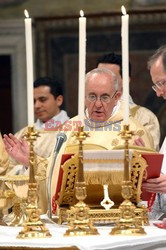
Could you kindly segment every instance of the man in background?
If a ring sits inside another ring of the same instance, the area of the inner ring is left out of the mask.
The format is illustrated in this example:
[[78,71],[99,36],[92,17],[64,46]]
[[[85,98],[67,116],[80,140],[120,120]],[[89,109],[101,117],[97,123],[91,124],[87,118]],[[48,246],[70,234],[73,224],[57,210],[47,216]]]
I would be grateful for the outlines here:
[[[34,125],[35,130],[39,132],[39,136],[34,143],[34,151],[38,157],[37,158],[35,173],[35,175],[40,176],[44,176],[45,179],[48,163],[47,158],[49,157],[55,145],[56,140],[56,136],[60,128],[69,118],[66,111],[60,109],[63,103],[63,95],[61,83],[57,80],[49,77],[43,77],[38,79],[34,83],[34,110],[36,121]],[[15,138],[11,147],[5,147],[10,156],[10,163],[8,168],[7,173],[11,175],[20,174],[26,169],[28,169],[29,164],[29,160],[25,160],[29,155],[29,147],[25,139],[23,138],[27,130],[27,126],[15,134]],[[42,212],[46,212],[47,208],[46,196],[44,191],[45,189],[45,181],[44,179],[42,185],[39,185],[39,189],[41,189],[41,193],[39,190],[40,197],[38,198],[45,201],[41,203]],[[4,143],[8,139],[12,142],[13,134],[8,134],[10,136],[4,135]],[[16,145],[14,145],[16,141]]]
[[151,78],[153,83],[152,88],[155,92],[158,97],[163,97],[161,98],[166,99],[166,45],[165,45],[161,47],[160,47],[149,60],[148,63],[148,68],[150,71]]
[[[163,143],[162,150],[160,152],[164,154],[164,158],[160,177],[151,179],[148,179],[143,185],[144,189],[145,189],[149,192],[158,193],[157,198],[158,198],[155,202],[154,207],[152,211],[153,219],[157,219],[159,218],[166,217],[166,163],[165,159],[166,147],[166,138]],[[151,78],[153,83],[152,88],[155,92],[158,97],[163,97],[161,98],[166,99],[166,45],[164,45],[159,48],[151,57],[148,62],[148,68],[150,71]]]
[[[34,83],[34,112],[36,120],[34,127],[39,133],[39,137],[37,139],[34,144],[34,150],[36,154],[40,156],[45,158],[49,157],[50,153],[51,153],[56,140],[56,135],[59,129],[69,118],[66,111],[60,109],[63,103],[63,95],[61,83],[57,80],[49,77],[42,77],[37,79]],[[22,139],[27,129],[27,126],[15,134],[18,139]],[[15,156],[14,154],[13,152],[13,156]]]
[[[130,114],[149,131],[152,137],[154,142],[154,146],[156,150],[159,150],[160,132],[159,123],[157,118],[151,111],[146,108],[141,106],[134,103],[131,96],[130,97],[129,101],[130,109]],[[123,87],[122,80],[123,82],[122,75],[122,56],[118,54],[113,53],[109,53],[102,56],[98,59],[97,63],[97,67],[100,68],[107,68],[111,70],[117,75],[119,82],[119,91],[121,94],[121,100],[123,100]],[[130,82],[131,74],[131,65],[129,62],[129,80]]]

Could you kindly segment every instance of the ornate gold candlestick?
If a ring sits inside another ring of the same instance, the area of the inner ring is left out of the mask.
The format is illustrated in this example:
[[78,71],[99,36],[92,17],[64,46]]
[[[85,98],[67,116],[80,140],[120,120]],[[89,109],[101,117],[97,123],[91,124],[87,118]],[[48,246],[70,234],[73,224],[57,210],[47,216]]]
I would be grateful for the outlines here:
[[90,208],[86,205],[84,201],[87,195],[86,192],[86,188],[84,179],[83,162],[83,141],[85,140],[88,135],[85,131],[84,133],[83,127],[79,127],[79,131],[74,134],[79,142],[79,147],[78,168],[78,179],[76,185],[75,195],[78,200],[77,204],[72,207],[71,208],[68,213],[68,226],[69,228],[64,235],[67,236],[74,236],[93,235],[97,235],[98,233],[97,229],[93,226],[93,222],[90,220],[89,213]]
[[139,224],[138,218],[136,218],[135,214],[136,208],[134,204],[129,200],[132,196],[132,184],[130,180],[129,167],[129,146],[128,148],[129,143],[128,143],[134,133],[131,131],[129,131],[129,125],[124,125],[124,129],[121,133],[121,137],[125,140],[124,161],[124,179],[122,183],[122,195],[124,199],[122,203],[119,207],[120,213],[120,217],[117,221],[115,226],[110,233],[112,235],[139,235],[146,234],[144,230]]
[[47,237],[51,237],[50,233],[43,223],[40,219],[40,210],[38,207],[38,202],[37,204],[38,198],[37,190],[38,186],[37,183],[35,179],[34,169],[35,165],[35,157],[33,149],[33,144],[36,139],[38,135],[38,132],[34,131],[34,127],[28,127],[28,130],[25,136],[30,145],[30,159],[29,161],[30,165],[29,180],[28,189],[28,193],[26,213],[26,220],[23,224],[23,230],[18,234],[17,238],[36,238]]

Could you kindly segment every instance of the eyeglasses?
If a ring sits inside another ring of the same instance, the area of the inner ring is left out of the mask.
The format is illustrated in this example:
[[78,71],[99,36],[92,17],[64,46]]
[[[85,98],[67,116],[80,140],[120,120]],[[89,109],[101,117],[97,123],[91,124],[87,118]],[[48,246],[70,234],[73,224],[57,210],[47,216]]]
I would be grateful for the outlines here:
[[103,95],[98,97],[94,94],[89,94],[87,97],[88,101],[93,102],[97,102],[95,101],[99,100],[103,103],[109,103],[114,96],[116,95],[117,91],[117,89],[111,97],[108,95]]
[[166,80],[164,81],[160,81],[156,83],[152,86],[152,88],[156,93],[157,90],[161,90],[166,84]]

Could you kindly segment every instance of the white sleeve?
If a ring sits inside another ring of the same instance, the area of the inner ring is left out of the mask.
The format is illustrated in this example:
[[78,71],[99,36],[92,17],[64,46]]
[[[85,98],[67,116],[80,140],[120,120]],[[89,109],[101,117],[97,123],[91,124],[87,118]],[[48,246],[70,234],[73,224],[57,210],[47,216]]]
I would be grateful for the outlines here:
[[161,173],[166,174],[166,136],[161,147],[160,152],[162,154],[164,154],[164,156],[161,169]]

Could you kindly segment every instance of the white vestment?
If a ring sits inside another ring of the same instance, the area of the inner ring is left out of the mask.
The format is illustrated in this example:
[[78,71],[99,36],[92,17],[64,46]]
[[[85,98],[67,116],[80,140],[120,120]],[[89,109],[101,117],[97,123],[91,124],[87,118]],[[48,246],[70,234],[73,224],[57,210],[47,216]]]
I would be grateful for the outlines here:
[[[130,112],[131,116],[132,116],[148,130],[152,137],[154,142],[154,146],[157,152],[158,151],[159,151],[160,133],[160,126],[158,120],[158,119],[154,113],[148,109],[142,106],[138,105],[134,103],[131,96],[130,95],[129,104],[130,108]],[[121,98],[123,101],[123,94]]]

